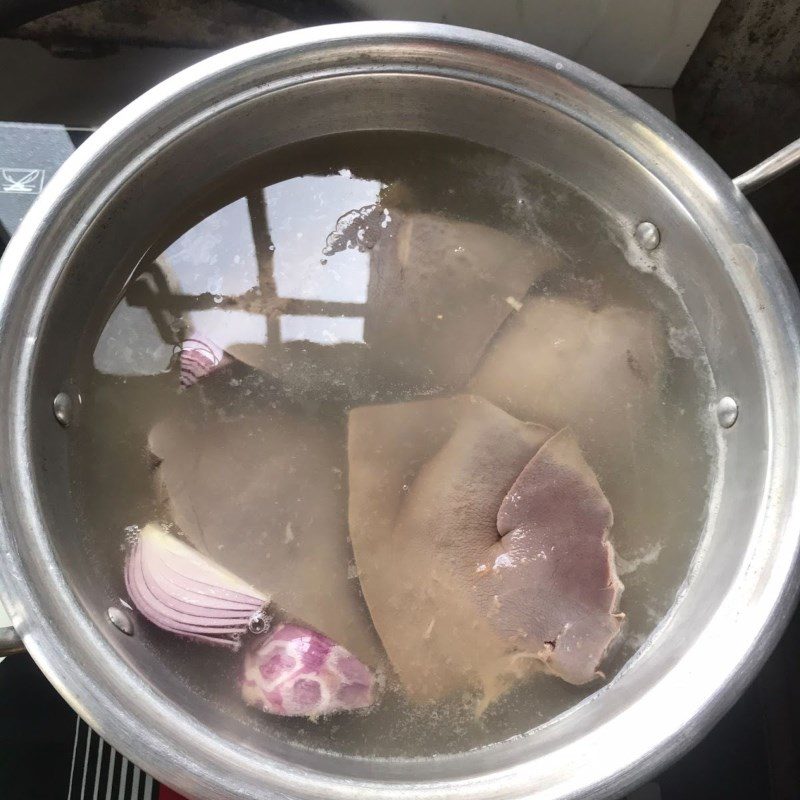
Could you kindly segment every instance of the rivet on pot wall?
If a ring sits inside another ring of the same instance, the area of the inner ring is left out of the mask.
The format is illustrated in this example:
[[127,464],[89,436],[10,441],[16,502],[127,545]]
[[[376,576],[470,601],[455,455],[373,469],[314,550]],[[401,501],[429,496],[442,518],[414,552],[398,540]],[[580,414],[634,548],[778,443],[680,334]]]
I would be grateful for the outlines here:
[[114,606],[108,607],[107,614],[109,619],[116,628],[127,635],[133,635],[134,631],[133,623],[129,615],[124,611]]
[[55,397],[53,403],[53,408],[54,414],[58,422],[64,427],[68,427],[72,420],[73,403],[71,397],[65,392],[60,392]]
[[724,428],[729,428],[733,426],[737,420],[739,411],[738,403],[731,396],[726,396],[721,398],[717,405],[717,417],[720,425]]
[[642,221],[637,227],[635,233],[635,237],[638,243],[646,250],[651,251],[657,248],[660,243],[660,232],[658,228],[654,223],[647,221]]
[[252,634],[259,634],[265,632],[269,627],[272,619],[263,610],[254,614],[250,619],[248,623],[248,628]]

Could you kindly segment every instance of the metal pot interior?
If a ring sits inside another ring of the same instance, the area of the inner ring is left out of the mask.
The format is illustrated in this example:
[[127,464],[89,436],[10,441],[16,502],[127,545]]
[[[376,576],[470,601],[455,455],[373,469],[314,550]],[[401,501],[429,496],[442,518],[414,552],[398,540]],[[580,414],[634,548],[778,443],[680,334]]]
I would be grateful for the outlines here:
[[[635,775],[636,765],[654,764],[681,747],[682,731],[704,729],[714,718],[710,700],[727,701],[761,658],[751,647],[774,639],[784,613],[775,606],[792,586],[796,534],[781,536],[794,510],[796,470],[784,455],[796,452],[796,421],[785,416],[795,380],[796,301],[787,291],[778,254],[743,199],[734,197],[722,174],[655,112],[599,79],[548,54],[493,41],[491,49],[459,36],[449,42],[404,33],[381,41],[368,36],[348,42],[344,33],[325,44],[286,40],[286,52],[239,55],[187,78],[160,97],[152,95],[94,139],[70,174],[49,193],[50,215],[24,230],[37,239],[25,251],[25,273],[15,276],[15,305],[6,309],[15,346],[2,354],[2,374],[17,377],[2,395],[25,415],[12,414],[3,435],[4,450],[28,454],[35,508],[24,508],[24,463],[14,465],[5,492],[7,537],[17,542],[23,580],[40,594],[39,608],[25,610],[6,588],[34,656],[66,696],[103,734],[157,775],[201,796],[267,796],[267,788],[297,795],[362,796],[431,796],[456,781],[463,796],[484,796],[494,779],[504,796],[560,797],[598,785],[611,792]],[[705,346],[719,397],[732,394],[740,406],[739,420],[720,438],[724,455],[713,484],[705,528],[684,590],[654,635],[613,682],[565,715],[522,737],[473,752],[420,760],[368,760],[305,749],[275,734],[266,723],[258,730],[186,683],[160,660],[143,625],[126,638],[107,623],[106,609],[125,593],[120,578],[105,567],[117,538],[86,542],[72,490],[68,436],[53,419],[52,398],[66,388],[79,392],[71,366],[92,346],[136,265],[166,220],[177,218],[211,186],[271,151],[298,141],[359,130],[418,131],[461,138],[500,150],[557,175],[603,207],[618,222],[620,238],[637,254],[633,233],[642,220],[654,220],[661,231],[661,246],[645,260],[673,280]],[[40,622],[44,618],[61,639],[57,650]],[[23,343],[27,325],[37,331],[32,350]],[[72,599],[61,603],[56,586]]]

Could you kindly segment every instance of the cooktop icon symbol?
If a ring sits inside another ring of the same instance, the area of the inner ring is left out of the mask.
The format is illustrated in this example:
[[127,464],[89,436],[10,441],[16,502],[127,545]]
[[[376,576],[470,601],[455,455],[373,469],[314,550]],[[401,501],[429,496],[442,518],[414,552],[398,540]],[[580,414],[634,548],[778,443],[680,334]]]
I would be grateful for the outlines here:
[[4,193],[27,194],[36,194],[40,193],[43,186],[45,172],[41,169],[15,168],[0,168],[0,192]]

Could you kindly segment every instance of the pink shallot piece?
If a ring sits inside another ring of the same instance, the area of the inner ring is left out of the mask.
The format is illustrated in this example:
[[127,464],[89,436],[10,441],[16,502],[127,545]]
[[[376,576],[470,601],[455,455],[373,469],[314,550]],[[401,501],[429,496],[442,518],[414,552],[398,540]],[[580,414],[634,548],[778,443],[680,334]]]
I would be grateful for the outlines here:
[[377,686],[376,678],[366,666],[346,649],[320,633],[292,624],[279,624],[268,634],[255,642],[245,655],[242,694],[244,701],[269,713],[285,716],[303,716],[312,718],[337,712],[350,711],[368,707],[375,701]]
[[210,339],[199,334],[180,342],[178,355],[180,366],[180,387],[185,390],[203,378],[233,361],[232,357]]
[[270,598],[210,560],[196,550],[165,531],[158,524],[148,524],[138,535],[128,550],[124,570],[124,578],[129,597],[138,611],[151,622],[160,628],[197,641],[239,650],[241,637],[253,626],[261,623]]

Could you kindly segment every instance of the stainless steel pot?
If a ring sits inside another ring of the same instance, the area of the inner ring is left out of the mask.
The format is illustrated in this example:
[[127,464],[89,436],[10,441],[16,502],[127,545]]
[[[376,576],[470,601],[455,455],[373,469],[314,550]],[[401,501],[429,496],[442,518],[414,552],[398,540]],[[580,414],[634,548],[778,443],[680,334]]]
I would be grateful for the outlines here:
[[[22,641],[51,682],[98,732],[156,777],[197,798],[403,798],[564,798],[613,796],[674,758],[707,730],[755,674],[783,628],[797,596],[800,505],[798,377],[800,373],[800,307],[797,290],[779,253],[741,192],[797,158],[798,146],[772,164],[733,182],[690,140],[652,108],[596,74],[540,49],[488,34],[437,25],[366,23],[298,31],[238,47],[188,69],[149,92],[105,124],[59,171],[21,225],[0,265],[0,420],[2,597]],[[125,636],[106,619],[113,601],[77,533],[78,520],[69,493],[66,447],[70,431],[53,416],[53,398],[66,391],[74,407],[59,406],[61,422],[80,412],[79,391],[68,372],[86,324],[105,316],[129,277],[114,265],[130,262],[159,222],[208,184],[259,153],[302,139],[358,129],[418,130],[460,136],[540,164],[581,189],[608,209],[649,263],[673,277],[704,341],[720,394],[719,414],[726,450],[707,525],[689,579],[669,615],[622,673],[583,704],[527,736],[465,754],[426,760],[366,760],[310,751],[252,733],[166,672],[139,635]]]

